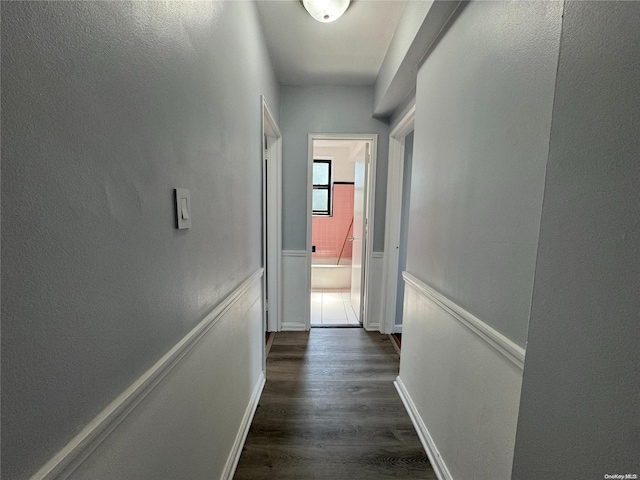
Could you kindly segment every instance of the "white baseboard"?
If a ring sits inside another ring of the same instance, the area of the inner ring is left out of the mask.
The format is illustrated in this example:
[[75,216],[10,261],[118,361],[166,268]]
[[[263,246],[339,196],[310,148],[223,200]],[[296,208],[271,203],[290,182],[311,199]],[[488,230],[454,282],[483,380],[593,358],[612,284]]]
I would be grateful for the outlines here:
[[221,476],[221,480],[232,480],[236,470],[249,429],[256,411],[266,380],[264,373],[261,373],[253,391],[251,398],[244,415],[237,435]]
[[415,428],[436,475],[439,480],[453,480],[453,479],[432,438],[403,383],[399,376],[394,383],[394,384]]
[[396,385],[434,466],[441,480],[448,480],[453,476],[460,479],[473,478],[477,480],[509,480],[511,475],[522,380],[524,351],[491,327],[405,272],[406,287],[404,302],[402,353],[399,376]]
[[276,335],[276,332],[272,332],[265,346],[265,358],[268,357],[268,353],[269,354]]
[[306,250],[282,250],[282,306],[281,310],[282,314],[282,321],[280,326],[280,330],[285,331],[303,331],[307,329],[307,325],[310,315],[310,298],[309,281],[310,283],[309,260]]
[[282,250],[282,256],[285,257],[301,257],[306,258],[307,256],[307,251],[305,250]]
[[394,332],[392,333],[402,333],[402,324],[395,324],[394,327]]
[[389,341],[390,341],[394,349],[398,355],[399,356],[401,356],[401,351],[396,342],[393,338],[391,334],[388,334]]
[[384,252],[372,252],[369,267],[369,272],[367,273],[368,289],[367,312],[365,317],[364,328],[369,331],[380,331],[383,333],[391,333],[389,332],[382,332],[381,327],[383,327],[381,307],[382,287],[382,279],[384,256]]
[[299,323],[287,322],[283,322],[281,328],[282,331],[305,331],[307,327],[303,324]]

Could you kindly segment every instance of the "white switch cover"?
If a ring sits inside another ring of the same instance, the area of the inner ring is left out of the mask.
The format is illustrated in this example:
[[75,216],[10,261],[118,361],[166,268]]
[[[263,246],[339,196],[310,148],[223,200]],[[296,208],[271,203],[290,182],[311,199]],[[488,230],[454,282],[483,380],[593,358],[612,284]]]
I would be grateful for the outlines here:
[[191,205],[190,194],[189,190],[183,189],[175,189],[176,206],[177,222],[177,229],[187,229],[191,227]]

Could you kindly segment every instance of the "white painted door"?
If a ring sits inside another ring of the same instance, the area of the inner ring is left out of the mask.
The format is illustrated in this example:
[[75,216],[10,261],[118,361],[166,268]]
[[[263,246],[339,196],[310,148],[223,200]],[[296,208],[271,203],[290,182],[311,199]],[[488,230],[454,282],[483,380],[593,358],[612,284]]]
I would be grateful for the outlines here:
[[367,168],[370,148],[370,144],[367,142],[362,153],[356,157],[355,166],[354,193],[354,209],[353,236],[349,239],[353,242],[352,265],[351,292],[351,303],[359,322],[363,323],[363,308],[364,304],[362,296],[364,276],[364,262],[366,230],[366,183],[368,176]]

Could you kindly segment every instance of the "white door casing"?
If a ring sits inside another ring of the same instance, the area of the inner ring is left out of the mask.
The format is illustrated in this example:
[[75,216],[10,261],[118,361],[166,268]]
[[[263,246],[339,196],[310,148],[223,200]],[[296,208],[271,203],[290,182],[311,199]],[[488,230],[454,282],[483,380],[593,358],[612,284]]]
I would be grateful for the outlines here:
[[268,307],[268,324],[264,326],[269,331],[280,331],[281,327],[282,268],[281,261],[281,236],[282,188],[281,184],[282,166],[282,136],[279,128],[263,96],[261,96],[262,122],[262,135],[261,139],[263,155],[263,186],[264,192],[263,203],[263,261],[265,270],[264,281],[264,298],[268,300],[268,305],[265,304],[265,315]]

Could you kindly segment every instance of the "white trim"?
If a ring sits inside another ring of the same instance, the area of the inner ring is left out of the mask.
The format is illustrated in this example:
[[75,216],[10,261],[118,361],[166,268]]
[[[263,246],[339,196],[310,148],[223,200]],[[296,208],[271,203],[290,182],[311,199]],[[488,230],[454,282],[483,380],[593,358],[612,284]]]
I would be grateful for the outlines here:
[[244,445],[263,390],[266,380],[264,372],[262,372],[254,388],[251,398],[244,415],[238,432],[224,468],[221,477],[222,480],[232,480],[240,458],[242,451]]
[[307,256],[305,276],[305,299],[304,320],[305,330],[310,330],[311,326],[311,284],[312,242],[312,222],[313,218],[312,207],[313,183],[313,136],[309,133],[308,138],[307,192],[307,199],[306,210],[307,214],[306,244],[306,254]]
[[[270,351],[276,335],[276,332],[272,332],[267,342],[266,341],[265,350],[266,355],[267,357]],[[265,375],[266,373],[266,368],[265,370]]]
[[282,325],[282,331],[305,331],[309,329],[302,323],[287,322],[283,322]]
[[419,437],[435,473],[439,480],[454,480],[445,463],[415,405],[406,389],[400,377],[397,377],[393,383],[409,415]]
[[391,334],[387,334],[389,340],[394,348],[394,349],[399,357],[401,356],[401,350],[396,343]]
[[367,330],[375,330],[380,331],[380,322],[372,322],[372,312],[379,312],[379,306],[380,298],[371,298],[370,292],[374,237],[375,223],[375,191],[377,168],[377,135],[375,135],[371,142],[370,163],[367,169],[368,174],[366,190],[367,211],[367,232],[365,242],[365,258],[363,259],[364,277],[362,292],[362,297],[364,300],[363,317],[362,321],[363,327]]
[[367,275],[367,291],[369,297],[367,301],[368,315],[369,324],[368,328],[372,330],[374,329],[381,331],[380,327],[384,325],[384,319],[382,318],[381,301],[384,286],[382,282],[382,276],[384,265],[384,252],[372,252]]
[[278,125],[267,103],[264,95],[261,95],[261,102],[263,110],[266,115],[263,117],[265,122],[263,129],[267,130],[275,137],[280,138],[282,135]]
[[283,302],[281,331],[288,330],[306,330],[306,319],[309,310],[310,294],[307,289],[306,281],[308,274],[307,270],[308,268],[307,251],[288,250],[283,252],[282,258],[283,274],[283,285],[282,294]]
[[392,333],[402,333],[402,324],[395,324],[394,327],[394,332]]
[[392,333],[394,327],[397,302],[403,300],[397,298],[399,263],[399,251],[401,231],[401,219],[403,188],[405,137],[414,129],[415,113],[415,104],[392,131],[389,140],[389,149],[385,230],[385,251],[387,255],[383,268],[382,284],[384,293],[381,297],[381,310],[384,320],[383,333]]
[[309,253],[305,250],[282,250],[282,256],[285,257],[306,257]]
[[395,138],[403,138],[414,130],[414,126],[416,106],[414,104],[407,112],[405,116],[398,123],[391,132],[390,135]]
[[382,317],[382,311],[380,307],[383,294],[382,274],[384,265],[384,252],[372,252],[367,275],[367,288],[368,296],[366,303],[368,315],[367,314],[368,323],[362,326],[366,329],[372,331],[381,331],[381,326],[384,326],[384,320]]
[[81,432],[77,435],[32,476],[30,480],[47,480],[61,477],[65,478],[79,466],[165,377],[226,313],[263,275],[263,269],[261,268],[231,292],[192,330],[159,360],[115,399],[101,412],[83,428]]
[[409,273],[403,271],[403,277],[406,283],[417,291],[431,300],[437,305],[452,316],[513,363],[521,370],[524,368],[525,350],[457,304]]
[[[334,176],[334,156],[320,156],[322,155],[317,156],[313,155],[312,162],[316,160],[326,160],[330,161],[330,173],[329,186],[331,190],[333,188]],[[324,214],[317,215],[313,215],[312,211],[312,218],[315,216],[322,217],[333,216],[333,191],[330,196],[331,200],[329,203],[329,215],[322,215]]]
[[[267,186],[265,190],[270,198],[265,199],[266,209],[263,205],[264,223],[263,227],[267,234],[268,238],[263,238],[264,258],[268,259],[268,266],[264,299],[268,299],[269,319],[266,328],[270,331],[280,331],[282,319],[282,268],[280,254],[282,247],[282,136],[278,125],[263,95],[261,95],[262,121],[262,129],[261,144],[264,143],[265,134],[269,139],[267,153],[267,168],[263,180]],[[264,145],[262,145],[261,156],[264,151]],[[261,160],[264,168],[264,159]]]

